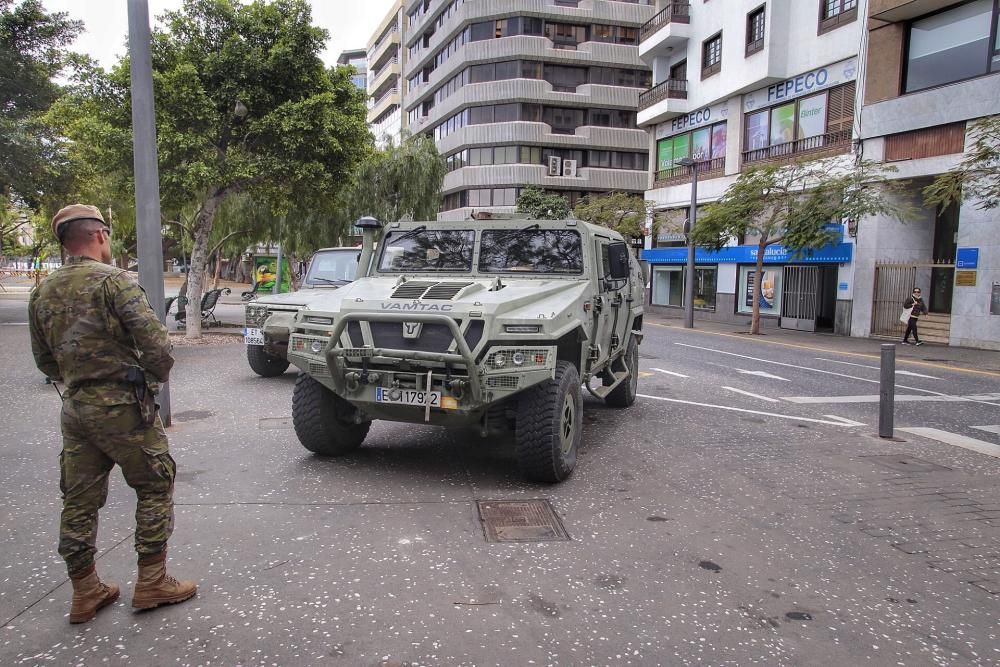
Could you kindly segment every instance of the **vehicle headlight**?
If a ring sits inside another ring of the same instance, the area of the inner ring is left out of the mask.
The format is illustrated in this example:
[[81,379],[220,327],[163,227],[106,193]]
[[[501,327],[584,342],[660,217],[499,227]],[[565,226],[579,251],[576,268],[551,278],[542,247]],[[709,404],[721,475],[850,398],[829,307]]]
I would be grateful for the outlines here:
[[512,363],[516,366],[521,366],[524,364],[525,358],[524,354],[519,351],[513,353],[511,357]]
[[314,340],[310,346],[310,350],[315,354],[320,354],[323,349],[323,345],[322,341]]
[[499,353],[494,356],[494,365],[498,368],[503,368],[506,364],[506,354]]

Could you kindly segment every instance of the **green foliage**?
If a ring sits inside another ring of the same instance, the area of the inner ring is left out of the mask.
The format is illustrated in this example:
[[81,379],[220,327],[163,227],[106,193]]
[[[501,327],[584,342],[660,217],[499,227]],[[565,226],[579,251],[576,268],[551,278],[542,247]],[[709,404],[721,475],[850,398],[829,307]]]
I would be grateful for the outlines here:
[[0,0],[0,135],[0,195],[15,197],[21,204],[34,207],[66,177],[58,137],[41,118],[61,92],[52,79],[70,64],[72,56],[64,50],[82,29],[82,23],[68,19],[64,13],[46,14],[40,0],[26,0],[15,6],[12,0]]
[[646,220],[651,216],[654,202],[645,200],[641,196],[622,192],[614,192],[607,195],[587,195],[574,210],[574,214],[578,219],[607,227],[619,233],[628,240],[643,237]]
[[[294,210],[329,209],[372,142],[366,124],[365,95],[351,83],[348,68],[325,69],[319,57],[327,32],[312,25],[309,4],[304,0],[257,0],[246,4],[232,0],[185,0],[182,9],[162,16],[165,27],[153,34],[152,53],[161,197],[164,214],[172,221],[187,217],[193,243],[191,257],[189,335],[200,335],[198,304],[206,266],[217,237],[213,233],[216,213],[230,196],[244,193],[262,213],[278,219]],[[123,60],[108,73],[92,66],[78,76],[71,92],[58,103],[51,116],[73,142],[74,161],[91,163],[113,182],[130,182],[132,165],[132,148],[129,61]]]
[[555,193],[549,193],[536,186],[529,186],[523,189],[517,201],[517,213],[525,214],[529,219],[548,220],[562,220],[570,217],[570,208],[568,200],[564,197]]
[[418,220],[435,220],[441,204],[441,188],[446,171],[446,165],[431,136],[423,134],[404,138],[398,146],[390,142],[383,148],[374,151],[362,162],[355,173],[348,201],[352,221],[363,215],[369,215],[383,222],[392,222],[407,218]]
[[780,243],[799,254],[830,243],[835,235],[825,225],[877,215],[888,215],[902,219],[908,217],[909,211],[893,193],[902,189],[902,182],[886,180],[886,174],[894,172],[894,168],[880,166],[870,161],[848,162],[843,157],[821,160],[756,168],[743,172],[718,201],[709,205],[698,216],[690,237],[696,245],[719,249],[735,239],[754,237],[758,246],[752,333],[759,333],[761,275],[765,248]]
[[948,172],[937,177],[934,182],[923,190],[925,203],[930,207],[945,207],[955,202],[977,200],[976,208],[989,210],[1000,207],[1000,115],[977,120],[969,131],[972,142],[972,146],[958,166]]

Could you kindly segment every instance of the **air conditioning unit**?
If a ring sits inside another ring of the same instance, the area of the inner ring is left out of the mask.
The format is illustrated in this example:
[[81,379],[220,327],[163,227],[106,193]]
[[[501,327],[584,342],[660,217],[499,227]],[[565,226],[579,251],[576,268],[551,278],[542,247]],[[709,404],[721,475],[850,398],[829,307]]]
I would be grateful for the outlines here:
[[568,177],[577,177],[577,160],[563,160],[563,176]]
[[561,158],[554,156],[550,156],[548,159],[548,175],[555,177],[560,176],[562,172],[562,162]]

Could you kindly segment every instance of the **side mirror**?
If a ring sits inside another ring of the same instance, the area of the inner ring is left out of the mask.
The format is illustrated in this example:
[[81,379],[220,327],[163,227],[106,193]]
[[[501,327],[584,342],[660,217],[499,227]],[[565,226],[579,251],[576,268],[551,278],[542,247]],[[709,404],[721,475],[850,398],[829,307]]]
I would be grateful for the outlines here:
[[629,250],[627,244],[623,242],[618,242],[608,245],[608,254],[610,270],[609,277],[613,280],[621,280],[629,278]]

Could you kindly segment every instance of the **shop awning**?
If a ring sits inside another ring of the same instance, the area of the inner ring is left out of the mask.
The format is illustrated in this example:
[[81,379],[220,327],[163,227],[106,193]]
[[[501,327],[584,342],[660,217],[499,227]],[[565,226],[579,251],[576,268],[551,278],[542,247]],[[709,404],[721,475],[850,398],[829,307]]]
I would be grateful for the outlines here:
[[[848,263],[852,262],[854,243],[838,243],[820,248],[795,252],[780,245],[772,245],[765,250],[764,264],[779,264],[792,263],[797,264]],[[728,247],[715,251],[702,248],[696,248],[696,264],[721,264],[725,263],[748,264],[756,263],[758,250],[757,246],[744,245]],[[685,264],[687,260],[687,247],[672,247],[642,250],[641,259],[651,264]]]

